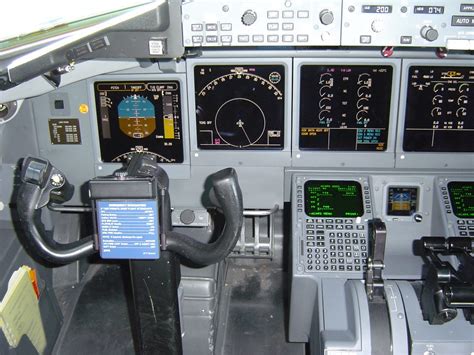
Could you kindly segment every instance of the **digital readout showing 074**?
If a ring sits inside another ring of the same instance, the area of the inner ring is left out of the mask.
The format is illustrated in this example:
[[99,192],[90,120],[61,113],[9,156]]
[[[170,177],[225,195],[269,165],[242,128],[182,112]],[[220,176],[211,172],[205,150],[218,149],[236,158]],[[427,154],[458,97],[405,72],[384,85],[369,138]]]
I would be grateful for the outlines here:
[[363,207],[361,188],[360,184],[354,181],[325,181],[311,180],[306,182],[304,186],[305,198],[305,214],[311,217],[337,217],[354,218],[362,216],[364,212]]

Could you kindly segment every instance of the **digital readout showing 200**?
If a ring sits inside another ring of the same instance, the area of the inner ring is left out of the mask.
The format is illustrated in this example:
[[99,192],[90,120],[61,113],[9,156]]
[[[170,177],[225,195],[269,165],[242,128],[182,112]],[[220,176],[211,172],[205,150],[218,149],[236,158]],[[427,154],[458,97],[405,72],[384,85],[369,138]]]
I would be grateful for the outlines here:
[[375,13],[379,14],[392,13],[392,6],[390,5],[362,5],[362,13]]

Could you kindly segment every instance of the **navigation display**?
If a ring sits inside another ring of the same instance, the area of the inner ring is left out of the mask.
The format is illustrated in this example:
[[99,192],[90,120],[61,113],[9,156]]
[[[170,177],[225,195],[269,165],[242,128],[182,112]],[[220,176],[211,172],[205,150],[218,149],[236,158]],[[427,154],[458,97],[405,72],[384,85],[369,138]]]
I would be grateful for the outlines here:
[[354,151],[386,151],[387,143],[390,113],[392,80],[393,70],[391,66],[365,66],[361,65],[341,66],[315,65],[303,65],[301,69],[299,135],[299,148],[303,150]]
[[103,162],[119,162],[126,161],[134,154],[150,154],[156,157],[157,161],[161,163],[183,163],[182,123],[180,101],[180,87],[178,81],[125,81],[123,82],[96,82],[94,86],[100,142],[101,158]]
[[474,114],[474,67],[445,67],[411,66],[409,70],[409,80],[408,84],[403,147],[404,151],[435,152],[474,152],[474,122],[472,118]]
[[459,218],[474,218],[474,182],[448,182],[448,190],[451,202],[455,216]]
[[410,216],[415,213],[417,209],[418,199],[418,187],[389,187],[388,192],[387,215],[396,216]]
[[352,181],[327,181],[311,180],[306,182],[304,186],[305,206],[305,214],[311,217],[343,217],[350,218],[359,217],[364,214],[361,186],[358,182]]
[[194,67],[195,87],[197,140],[200,149],[239,150],[277,149],[282,149],[284,144],[284,109],[285,67],[280,65],[199,65]]

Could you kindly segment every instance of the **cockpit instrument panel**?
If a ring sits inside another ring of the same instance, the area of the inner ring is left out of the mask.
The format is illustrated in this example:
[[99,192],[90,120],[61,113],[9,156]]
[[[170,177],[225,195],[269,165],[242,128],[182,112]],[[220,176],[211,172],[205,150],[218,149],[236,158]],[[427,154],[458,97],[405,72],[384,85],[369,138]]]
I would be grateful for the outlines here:
[[403,151],[434,152],[474,152],[474,122],[472,118],[474,114],[474,67],[418,66],[411,66],[408,73],[407,94],[403,147]]
[[336,151],[385,151],[387,147],[392,85],[393,67],[386,65],[311,65],[301,65],[301,70],[299,126],[299,148],[303,150]]
[[459,218],[466,218],[470,219],[474,218],[474,182],[471,181],[469,182],[452,181],[447,184],[449,195],[455,216]]
[[281,65],[198,65],[194,68],[197,139],[199,149],[240,150],[284,149],[284,113],[285,67]]
[[98,123],[100,142],[101,158],[103,162],[117,162],[126,161],[133,153],[153,154],[159,163],[183,163],[183,146],[180,98],[180,86],[178,81],[135,81],[113,82],[102,82],[95,82],[94,86]]

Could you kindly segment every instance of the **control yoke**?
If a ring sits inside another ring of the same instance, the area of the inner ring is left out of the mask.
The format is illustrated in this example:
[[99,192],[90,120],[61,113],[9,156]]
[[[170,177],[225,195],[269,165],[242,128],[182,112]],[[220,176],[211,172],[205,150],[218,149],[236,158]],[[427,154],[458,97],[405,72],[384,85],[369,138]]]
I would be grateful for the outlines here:
[[[145,155],[135,155],[128,165],[126,172],[122,170],[111,176],[99,179],[106,180],[112,183],[118,180],[123,180],[124,176],[141,177],[151,177],[156,184],[161,207],[160,216],[160,225],[161,235],[160,246],[162,250],[168,250],[176,253],[197,264],[204,265],[218,262],[229,254],[237,242],[241,232],[243,221],[243,206],[242,195],[235,170],[231,168],[223,169],[210,176],[212,186],[211,193],[211,200],[215,200],[225,217],[225,225],[221,234],[213,243],[207,244],[199,242],[186,235],[172,231],[171,224],[171,207],[168,189],[169,181],[167,174],[156,162],[153,158]],[[32,157],[26,157],[23,162],[21,172],[21,181],[17,201],[17,207],[20,221],[25,231],[25,240],[31,251],[46,261],[58,264],[66,264],[97,252],[96,236],[89,236],[68,244],[57,243],[52,237],[52,233],[46,231],[40,219],[40,210],[49,204],[61,204],[69,200],[73,193],[73,186],[69,184],[64,174],[53,166],[48,160]]]
[[66,264],[81,258],[95,253],[93,236],[89,236],[68,244],[61,244],[56,242],[53,238],[51,233],[46,231],[41,221],[40,209],[51,203],[61,204],[69,200],[73,194],[73,186],[69,184],[64,174],[60,171],[51,165],[49,161],[43,159],[31,157],[26,157],[23,162],[21,172],[21,183],[18,194],[17,201],[17,209],[20,222],[24,228],[25,234],[24,242],[26,243],[26,247],[42,259],[55,264]]
[[[451,237],[446,239],[443,237],[423,237],[421,240],[421,254],[428,267],[428,271],[422,293],[421,302],[424,319],[429,321],[432,324],[443,324],[455,318],[456,317],[458,308],[463,309],[467,320],[474,324],[474,258],[470,255],[473,251],[474,239],[469,237]],[[450,262],[441,260],[440,255],[456,255],[460,265],[455,269]]]
[[193,262],[200,265],[206,265],[218,262],[224,258],[232,251],[240,236],[243,223],[243,199],[236,172],[233,168],[226,168],[211,175],[210,180],[212,187],[210,191],[210,199],[223,212],[225,219],[225,226],[218,238],[212,243],[207,244],[199,242],[188,236],[171,230],[171,211],[168,187],[168,177],[165,171],[149,157],[142,155],[136,155],[130,162],[128,170],[129,176],[155,176],[157,181],[164,213],[162,228],[164,235],[161,242],[163,250],[172,251]]
[[231,168],[227,168],[211,175],[210,180],[212,185],[212,189],[210,193],[211,200],[221,209],[225,217],[225,225],[221,234],[214,243],[207,244],[198,242],[188,236],[175,232],[171,232],[166,235],[166,246],[168,250],[173,251],[195,263],[203,265],[211,264],[221,260],[229,254],[236,244],[240,235],[243,223],[243,206],[242,195],[235,170]]

